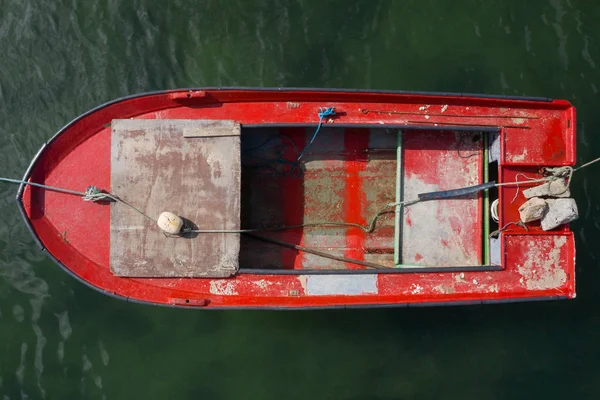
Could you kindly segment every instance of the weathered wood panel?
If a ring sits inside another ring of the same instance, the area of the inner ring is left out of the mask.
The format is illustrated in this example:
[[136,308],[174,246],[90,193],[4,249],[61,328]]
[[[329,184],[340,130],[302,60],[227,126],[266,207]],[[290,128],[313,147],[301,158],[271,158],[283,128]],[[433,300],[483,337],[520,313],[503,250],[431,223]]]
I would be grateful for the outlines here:
[[[170,211],[190,221],[200,229],[240,229],[240,126],[230,121],[205,123],[195,120],[133,120],[112,120],[111,172],[111,192],[156,219],[164,211]],[[238,271],[239,234],[225,233],[198,234],[193,237],[166,237],[155,223],[121,203],[113,203],[111,207],[110,258],[111,270],[115,275],[131,277],[227,277]]]
[[229,136],[240,136],[241,132],[240,128],[240,124],[234,121],[220,120],[198,120],[193,124],[186,124],[183,128],[183,136],[187,138],[190,137],[206,137]]

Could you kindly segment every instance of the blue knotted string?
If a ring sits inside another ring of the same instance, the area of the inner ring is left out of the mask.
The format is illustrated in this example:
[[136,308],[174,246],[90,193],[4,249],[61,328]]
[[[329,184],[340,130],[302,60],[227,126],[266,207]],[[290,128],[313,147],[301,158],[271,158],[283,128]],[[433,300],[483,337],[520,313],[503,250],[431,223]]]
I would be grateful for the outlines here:
[[[250,164],[243,165],[249,168],[260,168],[269,169],[279,176],[287,176],[300,177],[302,174],[302,169],[299,162],[308,148],[315,140],[326,117],[337,115],[334,107],[325,108],[321,107],[318,114],[319,122],[316,130],[311,139],[301,153],[292,139],[284,135],[276,135],[269,138],[257,146],[243,151],[244,154],[257,159],[258,163]],[[286,151],[286,144],[283,142],[274,148],[275,158],[264,158],[253,155],[257,150],[262,149],[275,138],[285,139],[291,143],[294,153],[292,160],[284,159],[284,154]],[[271,166],[271,164],[289,166],[288,170],[283,173],[276,168]]]
[[296,161],[300,161],[300,160],[303,156],[308,148],[309,147],[311,146],[318,134],[322,125],[323,119],[329,116],[333,116],[336,115],[335,109],[334,107],[330,107],[328,108],[320,108],[321,111],[318,113],[319,121],[317,128],[312,138],[299,156]]

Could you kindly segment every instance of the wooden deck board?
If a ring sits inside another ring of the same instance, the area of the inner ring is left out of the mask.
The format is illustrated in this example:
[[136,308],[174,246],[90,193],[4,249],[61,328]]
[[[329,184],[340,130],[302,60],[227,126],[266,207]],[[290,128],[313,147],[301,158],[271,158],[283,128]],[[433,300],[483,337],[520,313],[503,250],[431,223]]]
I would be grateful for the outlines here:
[[[187,219],[201,229],[240,229],[240,129],[238,124],[227,121],[208,124],[192,120],[112,120],[111,172],[111,192],[133,205],[155,219],[164,211],[170,211]],[[194,237],[166,237],[153,222],[121,203],[113,203],[111,207],[110,240],[110,266],[113,274],[125,277],[225,277],[237,272],[240,241],[239,234],[224,233],[216,234],[211,233],[199,234]]]

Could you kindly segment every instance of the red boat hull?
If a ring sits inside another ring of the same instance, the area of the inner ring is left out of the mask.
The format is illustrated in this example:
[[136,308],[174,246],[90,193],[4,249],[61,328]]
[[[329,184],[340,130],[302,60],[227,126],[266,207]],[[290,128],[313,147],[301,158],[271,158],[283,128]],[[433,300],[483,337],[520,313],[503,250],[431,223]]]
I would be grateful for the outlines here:
[[[21,185],[17,199],[27,225],[43,250],[70,274],[99,291],[128,300],[151,304],[203,308],[284,308],[288,309],[462,304],[568,298],[575,297],[575,247],[573,234],[567,225],[545,233],[537,224],[527,230],[518,227],[500,234],[501,264],[498,268],[486,266],[478,269],[444,268],[423,270],[392,268],[388,270],[346,269],[337,271],[296,269],[272,270],[244,268],[231,278],[126,278],[113,275],[110,269],[110,208],[83,201],[79,198]],[[386,127],[420,129],[498,131],[501,139],[498,181],[509,182],[518,179],[518,173],[537,178],[542,166],[570,166],[575,164],[575,110],[567,101],[531,98],[488,97],[476,95],[298,89],[206,89],[168,91],[136,95],[105,104],[76,119],[65,127],[39,151],[23,180],[80,191],[91,185],[110,189],[111,147],[111,120],[124,118],[234,120],[245,126],[317,126],[319,107],[333,107],[341,113],[334,123],[348,130]],[[518,203],[510,202],[518,190],[514,185],[499,188],[499,225],[519,219]],[[347,195],[343,216],[349,218],[360,213],[355,198]],[[350,176],[343,181],[344,191],[359,183]],[[362,241],[349,249],[365,247]],[[364,216],[359,216],[357,223],[364,223]],[[349,251],[348,256],[360,256]]]

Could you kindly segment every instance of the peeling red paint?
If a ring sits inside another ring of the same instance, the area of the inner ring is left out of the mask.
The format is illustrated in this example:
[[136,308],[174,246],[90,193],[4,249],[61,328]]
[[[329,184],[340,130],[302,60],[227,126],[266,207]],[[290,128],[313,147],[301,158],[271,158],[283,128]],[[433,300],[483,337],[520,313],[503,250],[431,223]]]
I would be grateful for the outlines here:
[[[344,221],[353,222],[364,226],[367,222],[364,213],[365,196],[362,185],[362,179],[359,175],[360,171],[364,170],[366,165],[365,160],[360,157],[358,152],[368,147],[369,139],[369,129],[346,129],[344,137],[344,149],[347,154],[349,159],[345,162],[345,170],[346,174],[345,181],[344,206]],[[345,257],[353,259],[364,260],[365,232],[359,228],[350,227],[346,233],[346,244]],[[352,269],[363,268],[354,264],[347,263],[347,268]]]

